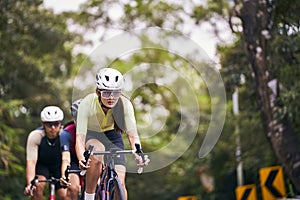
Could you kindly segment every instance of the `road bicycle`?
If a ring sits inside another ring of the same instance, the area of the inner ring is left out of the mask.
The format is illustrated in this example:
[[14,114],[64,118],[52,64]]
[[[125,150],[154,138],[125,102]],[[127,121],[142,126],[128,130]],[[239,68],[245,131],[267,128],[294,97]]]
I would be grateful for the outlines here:
[[[104,155],[105,157],[106,162],[105,163],[102,167],[102,172],[99,178],[100,181],[97,187],[95,195],[95,200],[123,200],[125,199],[124,194],[123,187],[122,187],[120,179],[119,179],[115,169],[115,157],[116,157],[123,154],[138,154],[142,158],[144,163],[146,160],[146,158],[141,149],[139,144],[135,144],[136,148],[136,150],[120,150],[116,148],[113,148],[108,151],[97,151],[92,152],[93,147],[91,144],[88,149],[85,153],[84,155],[87,161],[90,155]],[[140,167],[139,166],[138,173],[142,173],[143,169],[144,168]]]
[[[44,182],[49,183],[49,200],[54,200],[56,199],[55,186],[56,183],[60,183],[60,179],[58,179],[54,177],[52,177],[48,179],[38,179],[38,176],[34,176],[36,177],[31,181],[30,185],[30,189],[32,190],[36,183],[40,182]],[[65,171],[66,181],[67,183],[69,180],[69,173],[77,173],[81,171],[77,170],[71,170],[70,167],[69,165]],[[65,188],[66,188],[66,186],[62,186]]]
[[49,183],[49,200],[54,200],[56,199],[55,188],[55,184],[60,182],[60,179],[59,179],[52,177],[48,179],[38,179],[38,176],[34,176],[36,177],[31,181],[30,188],[32,190],[36,183],[41,182],[45,182]]

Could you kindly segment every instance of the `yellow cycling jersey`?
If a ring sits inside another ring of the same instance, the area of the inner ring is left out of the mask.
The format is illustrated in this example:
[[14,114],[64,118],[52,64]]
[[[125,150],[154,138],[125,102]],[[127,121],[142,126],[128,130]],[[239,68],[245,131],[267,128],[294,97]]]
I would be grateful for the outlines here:
[[88,130],[99,132],[103,132],[107,131],[112,130],[116,127],[120,128],[123,132],[127,132],[129,130],[136,130],[136,123],[133,106],[131,102],[126,98],[122,96],[119,98],[118,102],[114,108],[107,110],[109,111],[105,114],[98,99],[97,93],[93,93],[86,96],[81,102],[78,109],[77,120],[76,134],[86,134]]

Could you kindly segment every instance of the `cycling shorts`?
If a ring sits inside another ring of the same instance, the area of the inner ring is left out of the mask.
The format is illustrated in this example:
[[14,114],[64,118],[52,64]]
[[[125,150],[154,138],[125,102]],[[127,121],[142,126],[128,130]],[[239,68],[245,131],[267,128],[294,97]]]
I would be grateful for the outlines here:
[[[112,148],[117,148],[121,150],[124,150],[124,144],[121,133],[116,131],[117,130],[112,130],[101,133],[93,131],[88,131],[86,138],[86,142],[91,139],[96,139],[102,143],[105,147],[105,150],[108,150]],[[126,166],[126,158],[124,154],[120,155],[115,158],[115,164],[117,165],[121,165]]]
[[[36,166],[36,175],[46,176],[46,179],[51,179],[49,178],[53,177],[57,179],[60,179],[61,177],[61,166],[60,164],[52,165],[45,165],[41,163],[38,162]],[[59,182],[56,182],[55,185],[55,189],[57,190],[61,188],[63,188],[62,187]]]
[[71,172],[69,173],[73,173],[79,175],[80,175],[80,171],[79,170],[80,170],[79,165],[79,163],[71,162],[70,165],[70,170],[77,170],[79,171],[77,172]]

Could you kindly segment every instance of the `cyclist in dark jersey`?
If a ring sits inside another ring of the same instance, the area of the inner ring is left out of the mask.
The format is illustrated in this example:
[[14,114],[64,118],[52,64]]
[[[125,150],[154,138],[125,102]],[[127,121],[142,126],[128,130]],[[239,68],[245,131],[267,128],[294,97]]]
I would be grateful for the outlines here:
[[78,107],[79,103],[80,105],[81,99],[78,100],[73,102],[71,108],[71,114],[73,118],[73,120],[64,125],[64,130],[60,137],[61,138],[62,156],[62,180],[61,178],[62,183],[68,186],[67,188],[67,192],[65,200],[73,200],[78,198],[78,192],[79,194],[81,184],[83,180],[79,175],[79,171],[78,173],[70,173],[68,179],[69,177],[69,182],[66,181],[65,172],[66,169],[69,164],[70,166],[70,170],[79,170],[79,161],[78,161],[75,149],[76,137],[76,120]]
[[[45,182],[38,182],[32,189],[30,183],[37,175],[39,179],[48,179],[54,177],[58,179],[61,178],[61,168],[62,158],[60,142],[60,135],[63,130],[61,124],[64,117],[63,112],[59,107],[55,106],[48,106],[43,109],[41,113],[41,117],[42,127],[35,130],[30,133],[27,140],[26,153],[26,180],[27,186],[25,187],[24,194],[31,196],[33,200],[39,200],[43,199],[43,195],[46,184]],[[66,191],[58,182],[55,186],[57,197],[58,200],[64,199]]]

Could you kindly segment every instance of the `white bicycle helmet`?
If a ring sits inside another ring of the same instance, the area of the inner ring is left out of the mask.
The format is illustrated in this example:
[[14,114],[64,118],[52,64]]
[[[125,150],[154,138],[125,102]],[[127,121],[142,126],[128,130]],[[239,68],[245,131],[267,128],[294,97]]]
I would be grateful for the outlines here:
[[81,103],[82,99],[77,99],[79,100],[74,101],[71,106],[71,115],[74,116],[72,117],[76,119],[77,117],[78,108],[80,103]]
[[119,90],[123,89],[124,84],[124,80],[123,76],[119,71],[112,68],[103,68],[105,69],[101,69],[99,73],[96,76],[96,80],[97,88],[101,90],[103,89],[106,90]]
[[41,112],[41,121],[43,122],[47,122],[62,121],[64,117],[63,111],[58,107],[56,106],[48,106],[44,108]]

